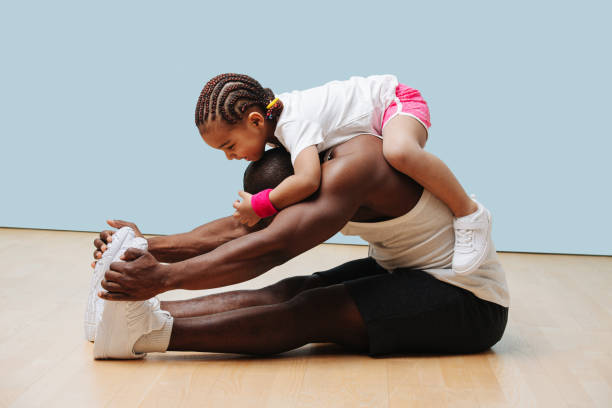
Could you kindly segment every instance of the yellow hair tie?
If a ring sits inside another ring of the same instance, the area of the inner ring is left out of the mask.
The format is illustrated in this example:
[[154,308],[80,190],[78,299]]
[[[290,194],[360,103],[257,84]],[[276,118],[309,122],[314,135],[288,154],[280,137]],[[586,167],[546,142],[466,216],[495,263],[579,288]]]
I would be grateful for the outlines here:
[[267,105],[266,109],[269,109],[273,107],[279,99],[278,97],[273,100]]

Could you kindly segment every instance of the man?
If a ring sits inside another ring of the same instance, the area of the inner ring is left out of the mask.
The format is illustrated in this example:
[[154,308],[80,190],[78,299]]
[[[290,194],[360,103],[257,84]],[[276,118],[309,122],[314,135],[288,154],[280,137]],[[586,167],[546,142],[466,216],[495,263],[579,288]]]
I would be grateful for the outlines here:
[[[106,305],[132,305],[112,318],[102,318],[103,335],[96,334],[95,358],[135,358],[152,351],[179,350],[264,354],[284,352],[311,342],[333,342],[355,351],[377,355],[404,352],[476,352],[489,348],[501,338],[507,321],[509,298],[505,278],[491,241],[487,259],[477,271],[467,276],[457,275],[450,268],[454,243],[451,212],[442,203],[412,180],[392,169],[383,159],[381,139],[363,134],[323,154],[321,189],[308,200],[284,209],[266,226],[247,228],[231,216],[217,220],[186,233],[148,239],[148,251],[128,249],[122,262],[113,263],[103,279],[101,297],[107,300],[128,300],[132,302],[107,302]],[[170,289],[202,289],[226,286],[251,279],[325,241],[340,230],[347,234],[360,235],[370,243],[370,258],[350,262],[329,271],[289,278],[259,290],[227,292],[184,301],[162,302],[160,308],[145,300]],[[94,257],[99,259],[112,233],[104,230],[95,241]],[[111,346],[109,333],[131,330],[121,345]],[[277,180],[252,187],[255,191],[278,184]],[[133,224],[115,220],[111,225],[116,228]],[[470,236],[461,244],[469,248]],[[257,166],[266,168],[265,157]],[[253,183],[247,176],[244,184]]]

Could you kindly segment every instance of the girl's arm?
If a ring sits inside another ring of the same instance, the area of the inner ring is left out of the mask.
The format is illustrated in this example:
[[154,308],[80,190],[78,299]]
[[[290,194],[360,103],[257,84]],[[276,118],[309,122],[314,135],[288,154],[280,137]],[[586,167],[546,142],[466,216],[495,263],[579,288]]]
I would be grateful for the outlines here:
[[[280,210],[291,205],[302,201],[317,191],[320,185],[321,171],[318,153],[315,145],[306,148],[300,152],[296,158],[294,165],[294,175],[290,176],[285,179],[275,188],[270,192],[268,197],[269,201],[276,210]],[[243,201],[238,200],[232,205],[236,210],[234,217],[250,227],[256,225],[261,219],[253,207],[252,200],[252,195],[240,190],[239,194]]]
[[284,180],[275,188],[270,193],[269,198],[275,208],[279,210],[301,201],[308,197],[317,191],[320,185],[321,177],[321,166],[318,153],[316,146],[309,146],[300,152],[296,158],[294,165],[294,174]]

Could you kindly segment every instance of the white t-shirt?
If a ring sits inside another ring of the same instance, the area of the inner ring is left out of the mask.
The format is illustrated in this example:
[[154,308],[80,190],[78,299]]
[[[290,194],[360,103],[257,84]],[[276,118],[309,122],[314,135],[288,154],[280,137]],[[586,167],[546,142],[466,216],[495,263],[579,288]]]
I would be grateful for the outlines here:
[[453,215],[449,208],[427,190],[423,190],[422,196],[412,210],[402,216],[385,221],[372,223],[348,222],[341,231],[345,235],[359,235],[369,243],[369,255],[376,260],[379,265],[390,271],[402,267],[422,270],[440,280],[467,290],[482,299],[508,307],[510,300],[505,274],[500,263],[491,238],[489,238],[489,250],[486,259],[477,270],[467,275],[456,274],[451,267],[454,250],[454,240]]
[[395,90],[398,85],[398,79],[393,75],[380,75],[367,77],[353,77],[345,81],[333,81],[311,89],[290,92],[277,95],[285,106],[278,120],[274,134],[291,155],[291,160],[293,165],[298,154],[306,147],[316,145],[318,151],[321,152],[361,134],[370,134],[381,137],[382,119],[385,109],[395,100]]

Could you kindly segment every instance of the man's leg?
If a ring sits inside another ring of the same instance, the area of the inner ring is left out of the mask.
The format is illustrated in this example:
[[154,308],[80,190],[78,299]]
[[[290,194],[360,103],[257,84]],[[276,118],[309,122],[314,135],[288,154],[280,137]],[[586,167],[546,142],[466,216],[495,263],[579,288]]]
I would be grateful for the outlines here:
[[284,279],[272,285],[256,290],[241,290],[219,293],[186,300],[172,301],[165,301],[161,302],[161,309],[168,311],[174,318],[183,318],[209,315],[249,307],[275,304],[287,301],[303,291],[326,285],[323,281],[314,275],[298,276]]
[[356,306],[342,283],[329,286],[305,290],[290,299],[280,303],[249,307],[204,316],[183,318],[175,317],[168,350],[220,352],[251,354],[271,354],[284,352],[312,342],[330,342],[338,344],[355,351],[368,351],[368,336],[364,322]]
[[256,290],[242,290],[225,292],[191,299],[175,301],[167,301],[161,302],[161,309],[168,311],[173,317],[192,317],[209,315],[248,307],[275,304],[287,301],[303,291],[315,288],[328,286],[368,276],[385,273],[383,269],[379,267],[373,259],[368,257],[347,262],[329,270],[308,275],[286,278],[272,285]]
[[[166,309],[174,309],[174,317],[170,316],[169,310],[162,310],[147,302],[117,302],[127,305],[126,311],[103,317],[101,321],[108,330],[96,337],[93,356],[97,359],[117,358],[122,359],[141,358],[145,353],[172,350],[183,350],[253,354],[273,354],[289,350],[311,342],[332,342],[356,351],[366,351],[369,345],[368,333],[359,310],[345,287],[344,282],[385,273],[370,257],[349,262],[327,271],[307,276],[289,278],[269,287],[254,291],[243,291],[214,295],[190,301],[166,302]],[[214,313],[195,317],[179,317],[180,312],[184,316],[193,313]],[[152,328],[150,323],[160,321],[159,328]],[[209,306],[209,299],[216,299],[216,306]]]

